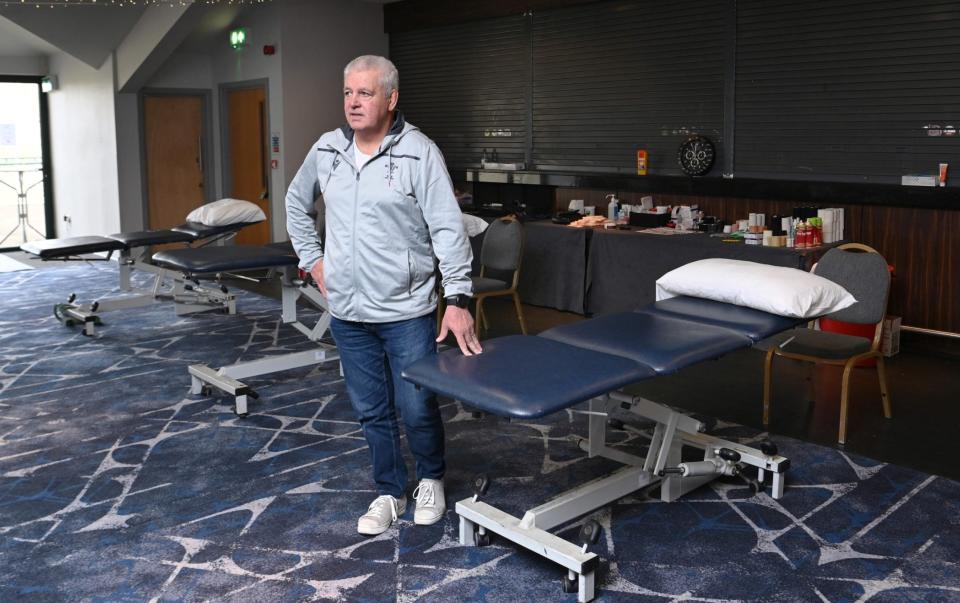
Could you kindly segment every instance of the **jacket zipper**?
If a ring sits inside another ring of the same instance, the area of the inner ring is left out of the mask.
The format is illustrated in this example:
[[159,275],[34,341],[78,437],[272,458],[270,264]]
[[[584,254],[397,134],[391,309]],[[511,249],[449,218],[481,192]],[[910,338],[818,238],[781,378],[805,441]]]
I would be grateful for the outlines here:
[[357,263],[356,242],[358,205],[359,201],[360,174],[362,167],[353,166],[356,172],[356,180],[353,209],[352,229],[351,240],[351,263],[353,287],[354,292],[359,291],[356,268]]
[[[354,167],[356,174],[356,183],[354,191],[353,218],[352,222],[351,245],[351,271],[354,291],[359,290],[356,269],[357,261],[356,246],[357,216],[359,200],[360,177],[362,169],[368,164],[383,153],[383,148],[381,151],[372,156],[364,165],[359,168],[353,164],[352,157],[348,164]],[[348,159],[346,151],[339,151],[343,155],[345,161]],[[397,142],[397,137],[391,142],[391,146]],[[357,144],[354,140],[352,144]]]

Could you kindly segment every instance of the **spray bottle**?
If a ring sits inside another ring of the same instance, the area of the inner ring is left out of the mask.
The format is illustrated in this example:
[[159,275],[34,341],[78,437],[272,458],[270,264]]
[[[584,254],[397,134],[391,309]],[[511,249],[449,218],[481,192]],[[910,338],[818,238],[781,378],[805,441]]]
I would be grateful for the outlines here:
[[616,196],[616,194],[609,194],[604,197],[609,200],[607,215],[608,220],[616,223],[618,219],[619,209],[620,204],[619,200]]

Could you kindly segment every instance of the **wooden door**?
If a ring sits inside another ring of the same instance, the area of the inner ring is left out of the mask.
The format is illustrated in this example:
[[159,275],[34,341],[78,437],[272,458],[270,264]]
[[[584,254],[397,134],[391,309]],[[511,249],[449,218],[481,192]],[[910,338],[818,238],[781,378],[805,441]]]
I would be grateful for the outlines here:
[[163,229],[183,224],[188,213],[205,202],[205,185],[202,165],[203,119],[203,96],[145,96],[144,101],[144,121],[148,199],[148,228],[153,229]]
[[265,94],[263,87],[229,90],[227,99],[230,176],[230,191],[228,196],[257,204],[268,218],[263,222],[243,229],[236,237],[236,244],[263,245],[270,242],[270,209],[269,184],[266,159],[267,137]]

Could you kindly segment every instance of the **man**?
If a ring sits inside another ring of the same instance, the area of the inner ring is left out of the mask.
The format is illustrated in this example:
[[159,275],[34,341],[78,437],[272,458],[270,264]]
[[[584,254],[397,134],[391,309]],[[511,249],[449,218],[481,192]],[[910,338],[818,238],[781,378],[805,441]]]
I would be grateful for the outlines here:
[[[314,146],[290,186],[286,197],[287,227],[302,268],[309,270],[327,302],[332,316],[331,331],[338,346],[347,389],[371,452],[374,478],[379,495],[358,522],[358,532],[368,535],[381,534],[406,510],[407,469],[402,457],[396,409],[401,413],[410,450],[416,459],[415,524],[428,525],[439,521],[446,511],[442,479],[445,471],[443,426],[435,396],[403,380],[400,373],[414,361],[436,352],[436,344],[452,332],[463,354],[481,353],[467,306],[472,289],[470,274],[472,254],[447,170],[438,147],[398,113],[398,73],[393,63],[382,57],[365,55],[352,60],[344,70],[344,109],[347,125],[323,135]],[[436,339],[435,309],[437,304],[434,255],[438,259],[447,305]],[[322,193],[325,207],[325,243],[322,247],[308,212]]]

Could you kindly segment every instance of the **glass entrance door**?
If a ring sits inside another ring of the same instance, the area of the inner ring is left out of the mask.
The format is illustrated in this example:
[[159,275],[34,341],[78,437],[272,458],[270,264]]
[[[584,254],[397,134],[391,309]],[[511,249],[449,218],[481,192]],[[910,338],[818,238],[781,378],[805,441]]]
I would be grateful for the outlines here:
[[46,113],[38,79],[32,78],[5,78],[0,75],[0,249],[18,248],[23,242],[45,239],[52,228],[51,213],[51,197],[48,190],[48,173],[44,140]]

